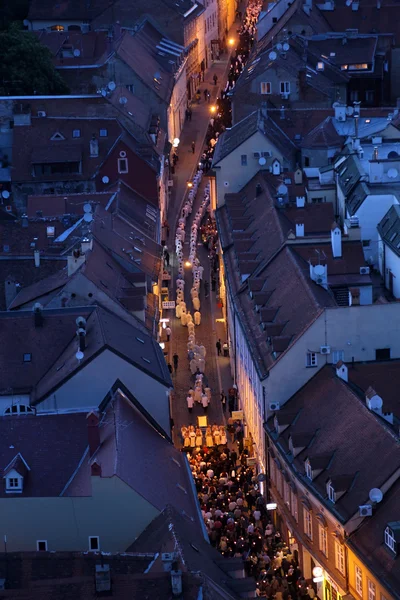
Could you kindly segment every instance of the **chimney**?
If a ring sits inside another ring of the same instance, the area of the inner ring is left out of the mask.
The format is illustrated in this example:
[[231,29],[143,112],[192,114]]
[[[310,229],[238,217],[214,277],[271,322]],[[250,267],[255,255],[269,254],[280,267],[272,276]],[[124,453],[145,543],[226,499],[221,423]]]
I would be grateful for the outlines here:
[[343,381],[348,382],[348,369],[344,362],[340,360],[335,366],[336,368],[336,375],[343,380]]
[[182,593],[182,571],[173,569],[171,571],[171,579],[172,593],[174,597],[179,597]]
[[89,449],[89,453],[90,457],[96,452],[100,445],[99,418],[97,414],[93,412],[88,413],[87,417],[87,429]]
[[93,240],[87,237],[84,237],[81,242],[81,252],[84,254],[93,248]]
[[342,256],[342,244],[341,231],[337,224],[338,223],[333,223],[331,230],[331,236],[332,254],[334,258],[341,258]]
[[296,199],[296,204],[297,208],[304,208],[305,206],[305,197],[303,196],[297,196]]
[[295,185],[302,185],[303,181],[303,176],[302,169],[298,167],[295,171],[294,174],[294,179]]
[[84,352],[86,348],[86,331],[85,329],[80,327],[77,331],[77,334],[79,342],[79,351]]
[[373,160],[378,160],[379,156],[378,155],[378,146],[374,146],[373,155]]
[[72,276],[85,262],[85,255],[81,253],[82,252],[78,249],[77,249],[72,252],[72,255],[68,256],[68,277]]
[[371,386],[367,390],[365,394],[366,402],[368,409],[381,415],[382,411],[383,401],[382,399]]
[[92,136],[92,138],[90,141],[90,157],[98,157],[99,153],[98,141],[94,133]]
[[40,254],[39,250],[34,250],[34,261],[35,267],[39,268],[40,266]]
[[23,214],[21,218],[21,224],[23,228],[27,228],[29,224],[28,218],[26,214]]
[[302,222],[296,222],[296,237],[304,237],[304,223]]
[[280,118],[281,120],[285,120],[286,116],[285,115],[285,106],[281,106],[280,113]]
[[35,303],[33,307],[34,319],[34,324],[36,328],[41,327],[43,324],[43,313],[42,315],[43,306],[38,302],[36,303]]
[[268,117],[267,102],[266,103],[265,101],[261,103],[261,114],[263,118],[267,118]]

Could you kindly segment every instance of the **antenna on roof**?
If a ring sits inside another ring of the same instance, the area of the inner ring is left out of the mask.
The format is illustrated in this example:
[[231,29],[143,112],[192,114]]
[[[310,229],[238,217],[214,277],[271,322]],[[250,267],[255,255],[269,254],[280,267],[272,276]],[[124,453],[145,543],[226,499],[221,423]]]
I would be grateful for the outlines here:
[[92,212],[92,208],[90,203],[85,203],[83,207],[84,213],[90,213]]
[[102,177],[102,183],[106,184],[109,183],[109,177],[105,175],[105,176]]
[[286,42],[285,42],[282,47],[283,49],[283,51],[287,52],[290,48],[289,44]]
[[8,199],[10,196],[10,192],[7,190],[3,190],[1,194],[2,198],[4,199]]
[[114,91],[116,88],[116,83],[114,81],[110,81],[107,86],[110,91]]
[[81,351],[79,349],[76,353],[76,358],[80,364],[81,361],[84,357],[84,353]]
[[121,96],[119,99],[119,103],[122,105],[123,105],[127,104],[127,100],[128,101],[126,97],[125,96]]
[[76,57],[76,58],[80,56],[81,55],[81,51],[79,49],[75,49],[73,52],[74,57]]
[[271,51],[269,54],[269,59],[273,61],[276,60],[277,56],[277,53],[275,51]]

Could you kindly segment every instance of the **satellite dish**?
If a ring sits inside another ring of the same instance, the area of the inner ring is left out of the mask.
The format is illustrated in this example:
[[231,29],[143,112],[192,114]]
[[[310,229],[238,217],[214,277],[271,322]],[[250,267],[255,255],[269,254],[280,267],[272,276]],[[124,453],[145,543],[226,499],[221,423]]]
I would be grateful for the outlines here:
[[89,223],[93,220],[93,216],[92,213],[85,213],[83,218],[85,222]]
[[83,207],[84,212],[87,213],[91,213],[92,211],[91,205],[89,203],[85,203]]
[[3,190],[2,194],[2,198],[7,199],[10,197],[10,192],[7,190]]
[[87,322],[85,318],[81,316],[78,316],[76,320],[76,325],[79,327],[83,328],[85,327]]
[[266,158],[264,157],[260,157],[258,161],[259,165],[263,166],[264,165],[266,164]]
[[114,81],[110,81],[107,86],[110,91],[114,91],[116,89],[116,85]]
[[261,473],[259,474],[258,474],[257,478],[258,482],[262,482],[266,480],[267,479],[266,474],[262,473]]
[[372,488],[369,492],[369,499],[374,503],[378,503],[382,501],[383,495],[382,491],[378,488]]
[[102,181],[105,185],[106,184],[109,182],[109,177],[107,176],[103,176]]
[[288,189],[286,185],[282,184],[278,187],[278,194],[280,195],[284,195],[288,193]]
[[354,108],[350,106],[348,106],[346,111],[349,116],[353,115],[354,111]]
[[390,168],[387,173],[388,177],[393,179],[397,177],[398,177],[398,170],[395,168]]
[[127,100],[128,101],[126,97],[125,96],[121,96],[119,99],[119,103],[122,105],[123,105],[127,104]]
[[278,51],[281,51],[283,47],[281,43],[278,43],[276,47]]
[[271,51],[269,54],[269,59],[272,60],[272,61],[277,59],[277,53],[275,51]]
[[78,350],[75,355],[78,361],[81,361],[84,357],[84,353],[82,351]]
[[104,89],[101,90],[101,94],[104,98],[107,94],[107,91]]
[[290,47],[288,43],[286,41],[283,45],[283,49],[286,53],[290,48]]
[[325,271],[324,266],[319,264],[314,267],[314,272],[316,276],[319,276],[324,275]]
[[73,52],[74,57],[79,57],[81,53],[82,52],[78,49],[75,49]]

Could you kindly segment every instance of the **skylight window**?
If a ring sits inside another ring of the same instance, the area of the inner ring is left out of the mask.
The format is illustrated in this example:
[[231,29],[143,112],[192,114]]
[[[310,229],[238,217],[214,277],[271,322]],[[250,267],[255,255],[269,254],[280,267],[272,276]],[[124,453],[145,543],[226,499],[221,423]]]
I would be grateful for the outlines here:
[[397,545],[394,534],[393,530],[388,526],[387,526],[384,533],[384,538],[385,544],[391,551],[396,553],[397,551]]

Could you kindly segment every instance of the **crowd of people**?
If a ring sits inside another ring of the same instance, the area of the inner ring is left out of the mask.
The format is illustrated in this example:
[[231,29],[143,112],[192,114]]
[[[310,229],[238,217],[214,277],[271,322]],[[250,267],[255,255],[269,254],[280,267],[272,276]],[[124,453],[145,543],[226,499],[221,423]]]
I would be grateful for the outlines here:
[[297,558],[297,551],[293,552],[284,542],[272,523],[271,514],[267,509],[265,498],[260,489],[260,481],[263,477],[257,476],[253,467],[249,466],[249,451],[245,449],[238,453],[236,449],[230,450],[217,425],[206,429],[205,441],[200,429],[193,426],[183,429],[184,446],[194,478],[202,513],[211,545],[218,549],[223,556],[241,558],[247,575],[257,580],[257,595],[271,600],[308,600],[315,597],[315,589],[302,577]]

